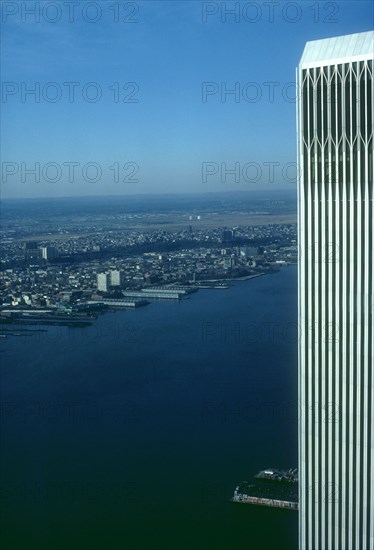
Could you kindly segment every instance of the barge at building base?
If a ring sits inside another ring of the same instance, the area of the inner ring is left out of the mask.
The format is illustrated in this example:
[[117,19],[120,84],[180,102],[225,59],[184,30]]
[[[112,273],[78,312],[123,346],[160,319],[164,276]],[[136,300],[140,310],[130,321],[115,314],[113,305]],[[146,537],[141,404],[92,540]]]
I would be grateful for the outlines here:
[[245,481],[239,484],[234,491],[234,495],[231,501],[236,503],[251,504],[294,510],[298,510],[298,485],[297,470],[282,471],[274,469],[268,469],[260,472],[256,475],[254,484],[250,484]]
[[237,503],[261,505],[271,507],[284,508],[289,509],[298,510],[298,503],[296,502],[264,498],[257,497],[253,497],[246,495],[241,495],[232,497],[232,501]]

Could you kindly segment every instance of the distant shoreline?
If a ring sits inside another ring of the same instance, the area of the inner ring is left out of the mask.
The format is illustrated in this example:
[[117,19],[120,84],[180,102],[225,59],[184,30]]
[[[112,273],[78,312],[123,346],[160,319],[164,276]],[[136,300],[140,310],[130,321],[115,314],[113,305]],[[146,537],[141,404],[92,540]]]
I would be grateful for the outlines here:
[[[68,315],[61,319],[61,314],[54,316],[53,314],[49,315],[44,318],[33,319],[32,314],[30,315],[22,315],[18,317],[0,317],[0,325],[42,325],[46,326],[51,325],[77,327],[83,327],[91,325],[97,318],[96,314],[94,318],[89,316],[82,318],[75,318]],[[230,285],[224,284],[228,282],[245,281],[274,273],[279,273],[279,271],[265,272],[236,278],[224,279],[212,279],[199,281],[200,285],[192,285],[199,290],[206,290],[227,289],[231,288]],[[117,307],[115,310],[107,309],[100,311],[100,314],[104,314],[109,312],[118,311]],[[221,286],[210,286],[209,283],[221,283]],[[133,308],[123,307],[122,310],[132,309]],[[10,332],[9,336],[14,336]],[[295,264],[286,264],[289,265],[297,265]],[[160,301],[159,297],[156,301]],[[11,331],[11,329],[3,329]],[[31,329],[23,329],[26,330],[33,330]]]

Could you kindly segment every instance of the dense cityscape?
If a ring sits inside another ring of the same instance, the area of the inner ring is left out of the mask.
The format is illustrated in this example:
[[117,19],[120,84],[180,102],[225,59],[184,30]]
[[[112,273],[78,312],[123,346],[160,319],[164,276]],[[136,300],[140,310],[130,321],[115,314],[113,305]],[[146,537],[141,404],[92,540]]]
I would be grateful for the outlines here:
[[[67,315],[82,314],[109,307],[135,307],[149,303],[149,298],[178,299],[200,287],[227,288],[229,280],[254,277],[279,270],[282,265],[297,262],[296,223],[276,223],[280,212],[286,210],[287,201],[280,201],[270,209],[266,201],[255,206],[259,211],[238,213],[231,204],[224,206],[225,219],[239,220],[240,226],[214,226],[214,217],[222,216],[222,212],[206,208],[203,214],[179,214],[185,220],[178,224],[171,222],[172,228],[159,228],[177,216],[178,212],[164,213],[161,223],[158,214],[150,225],[150,212],[131,213],[123,224],[118,222],[118,213],[107,213],[98,224],[92,213],[80,219],[72,229],[71,217],[62,216],[56,226],[44,220],[33,223],[32,217],[19,214],[6,216],[2,231],[1,279],[0,294],[3,316],[17,316],[33,313]],[[292,204],[288,204],[285,220],[292,219]],[[260,222],[247,223],[254,218]]]

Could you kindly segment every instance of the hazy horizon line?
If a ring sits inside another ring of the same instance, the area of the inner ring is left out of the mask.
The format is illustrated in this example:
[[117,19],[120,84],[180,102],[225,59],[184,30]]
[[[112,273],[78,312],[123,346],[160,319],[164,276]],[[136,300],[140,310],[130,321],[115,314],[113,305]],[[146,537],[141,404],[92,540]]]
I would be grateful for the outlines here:
[[212,191],[206,191],[202,192],[196,191],[170,192],[126,194],[89,195],[74,195],[52,196],[26,197],[0,197],[0,202],[24,200],[28,201],[45,200],[76,199],[88,199],[111,198],[130,198],[148,197],[195,196],[220,195],[248,194],[255,193],[276,193],[293,192],[296,196],[297,192],[297,187],[293,188],[274,189],[262,189],[240,190]]

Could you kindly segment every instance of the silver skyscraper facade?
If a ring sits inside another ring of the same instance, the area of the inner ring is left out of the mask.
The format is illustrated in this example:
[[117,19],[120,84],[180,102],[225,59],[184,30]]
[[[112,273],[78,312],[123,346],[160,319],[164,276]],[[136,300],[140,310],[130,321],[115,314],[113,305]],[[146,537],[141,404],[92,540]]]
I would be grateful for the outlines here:
[[298,127],[298,159],[300,174],[298,189],[299,261],[299,473],[300,482],[299,543],[301,549],[374,550],[374,422],[373,329],[374,228],[373,215],[373,69],[374,31],[307,42],[297,72],[299,96],[297,115]]

